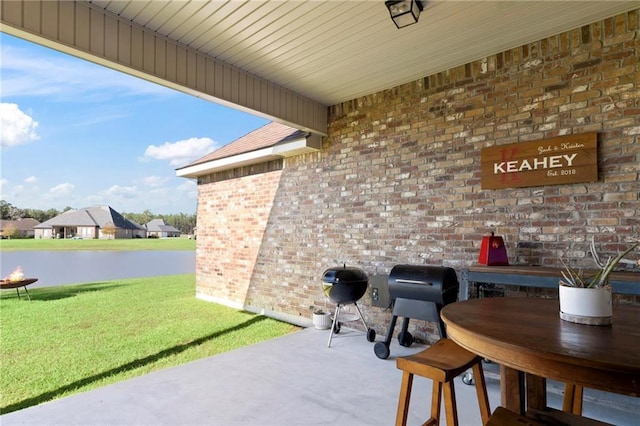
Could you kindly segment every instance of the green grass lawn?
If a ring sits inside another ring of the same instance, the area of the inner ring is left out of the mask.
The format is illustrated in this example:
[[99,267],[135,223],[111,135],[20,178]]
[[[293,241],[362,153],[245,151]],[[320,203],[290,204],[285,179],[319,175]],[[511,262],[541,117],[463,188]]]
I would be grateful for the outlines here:
[[262,316],[240,311],[196,299],[194,295],[195,279],[193,274],[131,279],[75,285],[30,289],[31,300],[17,298],[15,290],[3,290],[0,299],[0,410],[3,414],[161,369],[177,365],[290,333],[298,327]]
[[0,240],[0,251],[25,250],[127,250],[131,251],[140,250],[195,250],[196,245],[196,241],[188,238],[164,238],[160,239],[84,239],[80,240],[66,239],[6,239]]

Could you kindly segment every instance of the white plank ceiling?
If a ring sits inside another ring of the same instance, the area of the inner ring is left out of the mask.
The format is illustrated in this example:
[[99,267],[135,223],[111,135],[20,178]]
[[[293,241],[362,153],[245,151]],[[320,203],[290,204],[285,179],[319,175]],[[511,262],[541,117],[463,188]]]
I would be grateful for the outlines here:
[[141,26],[325,105],[331,105],[402,84],[512,48],[640,7],[639,1],[518,1],[463,1],[459,0],[427,1],[418,23],[400,30],[395,27],[382,0],[226,0],[82,0]]

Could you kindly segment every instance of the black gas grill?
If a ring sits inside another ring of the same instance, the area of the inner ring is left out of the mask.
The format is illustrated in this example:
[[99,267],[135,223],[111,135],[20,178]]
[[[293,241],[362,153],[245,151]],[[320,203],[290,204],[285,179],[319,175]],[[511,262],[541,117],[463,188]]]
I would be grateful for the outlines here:
[[[339,333],[342,321],[346,322],[360,319],[367,333],[367,340],[371,342],[375,341],[375,330],[368,328],[363,316],[356,302],[365,294],[368,286],[368,278],[365,272],[358,268],[344,266],[342,267],[336,267],[328,269],[324,272],[322,279],[324,293],[333,302],[337,304],[333,320],[328,343],[329,348],[334,333]],[[349,304],[354,304],[359,317],[348,317],[343,315],[342,320],[340,314],[341,306]]]
[[414,340],[413,336],[408,331],[410,318],[418,319],[437,323],[442,337],[446,335],[443,322],[440,317],[440,312],[443,306],[456,301],[459,287],[457,276],[454,269],[447,267],[419,265],[395,265],[389,274],[388,283],[390,297],[393,303],[393,314],[385,342],[379,342],[374,345],[374,352],[378,358],[387,359],[390,353],[389,347],[397,320],[399,316],[404,317],[401,331],[398,336],[399,344],[406,347],[411,346]]

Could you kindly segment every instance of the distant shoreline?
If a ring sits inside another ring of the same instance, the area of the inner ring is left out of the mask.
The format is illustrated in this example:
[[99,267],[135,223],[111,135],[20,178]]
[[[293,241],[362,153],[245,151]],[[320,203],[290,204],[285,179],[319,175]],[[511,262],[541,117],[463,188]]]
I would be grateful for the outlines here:
[[161,250],[165,251],[178,250],[195,250],[196,246],[196,240],[185,238],[166,238],[152,239],[82,239],[78,240],[72,239],[6,239],[0,240],[0,252],[9,251],[53,251],[64,250],[68,251],[89,250],[132,251]]

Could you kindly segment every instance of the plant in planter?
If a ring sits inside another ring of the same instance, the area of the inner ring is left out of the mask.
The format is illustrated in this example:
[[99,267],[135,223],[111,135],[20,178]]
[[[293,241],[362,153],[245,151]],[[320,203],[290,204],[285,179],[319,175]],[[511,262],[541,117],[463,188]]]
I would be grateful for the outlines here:
[[331,318],[331,314],[322,310],[322,308],[315,308],[311,307],[313,310],[313,324],[315,328],[321,330],[325,330],[330,328],[332,323]]
[[609,276],[623,259],[628,254],[640,245],[640,243],[636,243],[623,252],[618,254],[615,258],[609,257],[606,262],[603,262],[597,252],[594,239],[591,240],[591,253],[594,260],[599,269],[591,275],[585,275],[584,271],[571,268],[563,261],[564,269],[561,273],[563,278],[560,282],[559,290],[560,310],[560,317],[564,320],[577,323],[595,325],[610,325],[612,316],[612,292],[609,283]]

